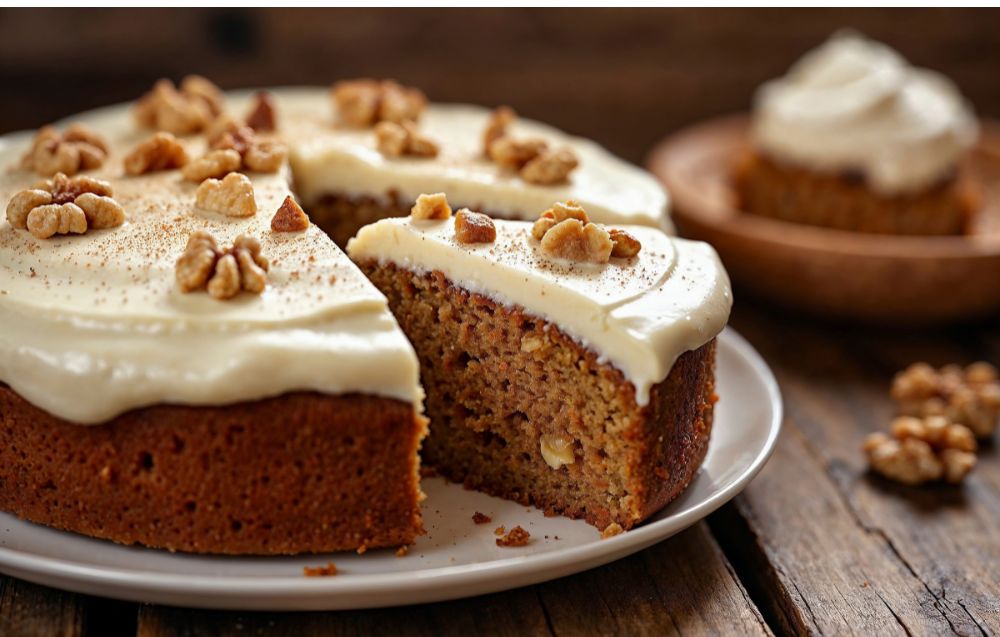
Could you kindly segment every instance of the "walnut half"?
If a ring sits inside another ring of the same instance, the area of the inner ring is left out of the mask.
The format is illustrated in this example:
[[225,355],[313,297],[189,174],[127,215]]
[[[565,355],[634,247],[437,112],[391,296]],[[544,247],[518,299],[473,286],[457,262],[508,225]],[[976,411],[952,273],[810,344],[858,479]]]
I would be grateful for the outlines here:
[[21,167],[35,172],[43,176],[49,176],[60,173],[71,176],[79,172],[100,167],[104,162],[109,152],[107,142],[99,135],[82,123],[74,123],[61,133],[55,128],[49,125],[38,130],[30,148],[21,159]]
[[401,124],[387,121],[382,121],[375,126],[376,144],[380,152],[387,157],[412,156],[417,157],[436,157],[440,151],[437,143],[422,134],[412,122],[405,121]]
[[97,229],[117,227],[124,223],[125,213],[122,207],[111,197],[112,191],[109,183],[87,177],[68,177],[60,172],[51,179],[42,181],[33,188],[16,193],[8,203],[6,212],[9,223],[15,228],[28,230],[35,238],[44,239],[61,234],[81,234],[92,228]]
[[269,269],[269,261],[261,255],[261,246],[255,238],[244,235],[237,237],[232,246],[225,250],[220,250],[214,238],[208,232],[196,231],[190,235],[184,252],[175,264],[175,276],[182,293],[204,289],[214,298],[221,300],[233,298],[242,291],[259,294],[266,288],[266,274]]
[[964,368],[957,365],[949,365],[936,369],[926,363],[916,363],[896,375],[892,383],[891,396],[897,403],[901,414],[922,417],[942,415],[954,422],[965,425],[980,439],[989,438],[996,429],[1000,415],[1000,382],[996,368],[987,362],[976,362]]

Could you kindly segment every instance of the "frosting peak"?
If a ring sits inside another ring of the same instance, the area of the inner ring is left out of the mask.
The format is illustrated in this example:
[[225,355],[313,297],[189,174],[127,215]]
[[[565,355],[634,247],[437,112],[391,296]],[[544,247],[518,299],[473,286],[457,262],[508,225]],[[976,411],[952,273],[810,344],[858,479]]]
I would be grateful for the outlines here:
[[938,73],[910,66],[895,50],[851,32],[840,32],[796,63],[784,77],[766,83],[756,94],[753,133],[758,148],[777,159],[825,171],[861,171],[875,191],[888,195],[919,191],[948,176],[978,135],[975,116],[952,82]]

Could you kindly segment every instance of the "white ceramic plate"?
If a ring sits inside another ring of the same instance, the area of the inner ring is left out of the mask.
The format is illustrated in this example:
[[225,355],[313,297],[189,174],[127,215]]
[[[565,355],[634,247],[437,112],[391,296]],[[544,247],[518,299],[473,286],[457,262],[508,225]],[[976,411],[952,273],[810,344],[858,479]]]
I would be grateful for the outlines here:
[[[370,551],[364,555],[341,554],[272,558],[206,557],[124,546],[45,528],[0,513],[0,571],[32,582],[89,594],[168,605],[247,610],[327,610],[402,605],[459,598],[514,588],[573,574],[624,557],[660,541],[697,522],[740,492],[765,463],[775,444],[781,421],[781,401],[777,385],[768,367],[748,343],[729,328],[719,338],[717,391],[720,396],[708,457],[693,483],[682,495],[643,526],[603,541],[596,529],[581,521],[545,517],[540,511],[471,491],[439,479],[425,480],[424,520],[428,531],[404,557],[397,557],[393,550]],[[525,527],[533,540],[524,548],[499,548],[492,531],[500,525]],[[340,574],[334,577],[303,577],[303,567],[323,564],[334,560]],[[478,510],[492,517],[491,524],[475,525],[470,517]]]

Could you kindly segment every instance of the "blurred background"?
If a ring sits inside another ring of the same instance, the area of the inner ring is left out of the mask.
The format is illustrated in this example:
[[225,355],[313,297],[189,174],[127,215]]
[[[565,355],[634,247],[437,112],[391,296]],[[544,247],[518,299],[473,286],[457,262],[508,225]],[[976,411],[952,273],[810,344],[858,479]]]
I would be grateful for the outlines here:
[[327,83],[349,77],[391,77],[424,89],[433,100],[513,105],[522,114],[595,139],[627,159],[638,163],[652,144],[663,135],[708,116],[747,109],[755,86],[784,72],[794,60],[839,28],[851,26],[898,49],[910,62],[942,71],[956,82],[981,114],[1000,116],[1000,37],[1000,11],[945,9],[890,10],[693,10],[689,9],[399,10],[192,9],[188,10],[0,9],[0,85],[5,87],[0,105],[0,132],[35,127],[81,110],[136,98],[157,79],[201,72],[224,88]]

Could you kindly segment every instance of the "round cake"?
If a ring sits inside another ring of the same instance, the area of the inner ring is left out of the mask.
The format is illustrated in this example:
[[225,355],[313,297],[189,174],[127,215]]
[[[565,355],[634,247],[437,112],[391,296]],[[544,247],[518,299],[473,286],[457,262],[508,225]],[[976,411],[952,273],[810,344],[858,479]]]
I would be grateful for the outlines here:
[[[204,78],[188,77],[178,86],[163,80],[134,104],[93,111],[0,146],[0,194],[7,203],[0,244],[0,509],[42,524],[124,543],[202,553],[277,554],[354,550],[410,544],[421,533],[419,471],[429,415],[451,428],[439,406],[449,400],[441,388],[464,378],[420,367],[420,357],[443,334],[401,329],[393,310],[410,326],[412,307],[400,306],[383,270],[356,266],[338,247],[370,220],[409,213],[421,193],[440,190],[453,200],[497,217],[533,219],[558,201],[575,200],[588,211],[588,236],[600,236],[605,223],[629,228],[648,248],[616,276],[637,276],[625,324],[657,324],[671,339],[622,328],[614,330],[628,357],[607,356],[603,339],[514,295],[485,296],[465,279],[436,284],[440,296],[475,294],[499,316],[547,317],[536,325],[567,353],[562,365],[588,364],[610,394],[581,395],[581,408],[608,415],[611,400],[628,437],[641,436],[632,455],[612,457],[641,478],[631,482],[583,482],[593,499],[572,501],[500,487],[485,476],[488,457],[456,454],[455,445],[426,441],[424,463],[485,490],[593,522],[631,527],[686,486],[705,453],[714,398],[712,341],[729,316],[728,280],[711,250],[668,239],[667,197],[652,177],[594,145],[498,109],[431,105],[414,89],[369,80],[341,83],[332,90],[294,89],[224,95]],[[687,297],[688,307],[654,291],[680,282],[703,276],[715,294]],[[571,267],[547,286],[586,296]],[[537,431],[518,441],[534,458],[545,462]],[[465,317],[467,346],[493,338]],[[494,411],[505,403],[497,395],[463,408]],[[581,309],[599,322],[610,308],[600,304]],[[541,426],[533,413],[520,428]],[[610,450],[618,431],[603,434]]]

